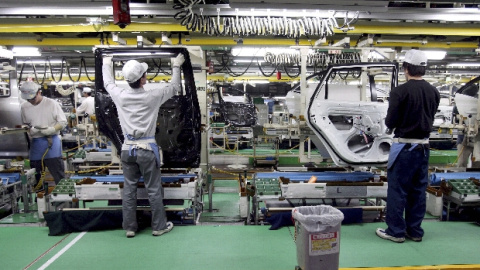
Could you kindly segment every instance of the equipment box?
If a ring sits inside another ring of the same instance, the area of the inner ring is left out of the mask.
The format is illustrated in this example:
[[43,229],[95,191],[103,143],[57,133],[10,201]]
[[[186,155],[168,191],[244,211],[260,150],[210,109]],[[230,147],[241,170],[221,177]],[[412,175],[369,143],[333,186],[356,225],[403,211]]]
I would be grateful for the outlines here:
[[443,205],[443,199],[441,190],[433,187],[429,187],[427,188],[426,197],[426,212],[434,216],[438,216],[438,217],[442,215]]
[[89,184],[75,185],[75,189],[76,195],[79,200],[107,200],[122,199],[122,191],[119,185],[113,184],[93,183],[95,184]]
[[326,198],[326,183],[291,183],[287,184],[281,184],[282,193],[285,198]]

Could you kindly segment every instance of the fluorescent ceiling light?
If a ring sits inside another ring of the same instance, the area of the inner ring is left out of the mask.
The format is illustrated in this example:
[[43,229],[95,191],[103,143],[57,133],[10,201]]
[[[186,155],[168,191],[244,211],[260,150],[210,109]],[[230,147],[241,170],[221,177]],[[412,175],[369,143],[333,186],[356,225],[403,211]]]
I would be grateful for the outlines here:
[[267,80],[266,80],[250,80],[249,82],[257,84],[267,84],[271,82]]
[[[428,60],[441,60],[445,58],[447,52],[445,51],[440,51],[422,50],[426,55]],[[406,56],[402,55],[400,57],[399,55],[399,60],[402,61],[403,61],[405,57]],[[407,51],[403,51],[401,52],[405,52]]]
[[429,42],[425,39],[421,40],[417,40],[399,39],[377,39],[377,43],[412,43],[417,43],[426,44]]
[[251,79],[246,81],[244,80],[234,80],[233,83],[236,84],[242,84],[246,83],[255,84],[267,84],[271,82],[268,80],[261,80]]
[[456,63],[451,63],[446,65],[449,67],[478,67],[480,66],[480,62],[475,63],[473,62],[458,62]]
[[1,47],[0,48],[0,58],[12,59],[13,57],[13,52],[10,50],[5,49],[7,48]]
[[40,53],[38,48],[34,47],[15,47],[11,50],[13,51],[13,55],[17,57],[22,56],[41,56],[41,53]]
[[[232,61],[239,63],[248,63],[252,62],[252,59],[235,59]],[[253,62],[257,62],[261,63],[266,62],[262,59],[254,59]]]
[[158,55],[173,55],[173,53],[163,52],[112,52],[112,55],[123,56],[141,56]]
[[245,47],[241,46],[243,47],[236,47],[232,48],[231,53],[234,56],[263,56],[267,53],[270,53],[278,55],[279,54],[300,54],[299,50],[291,48],[286,47],[280,48],[282,47],[266,47],[262,48],[256,47]]
[[51,60],[49,61],[45,59],[37,59],[33,60],[17,60],[17,64],[48,64],[50,62],[52,64],[61,64],[62,62],[62,60]]
[[432,51],[428,50],[430,51],[423,51],[426,55],[429,60],[440,60],[444,59],[447,53],[446,51]]

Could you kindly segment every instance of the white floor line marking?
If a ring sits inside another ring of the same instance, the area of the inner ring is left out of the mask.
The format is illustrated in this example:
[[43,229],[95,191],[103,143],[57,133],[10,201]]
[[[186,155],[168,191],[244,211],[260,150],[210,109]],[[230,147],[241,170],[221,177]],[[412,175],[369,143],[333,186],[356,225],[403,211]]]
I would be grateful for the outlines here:
[[74,239],[61,250],[50,259],[37,270],[43,270],[45,269],[52,263],[57,259],[64,253],[79,240],[88,232],[82,232]]

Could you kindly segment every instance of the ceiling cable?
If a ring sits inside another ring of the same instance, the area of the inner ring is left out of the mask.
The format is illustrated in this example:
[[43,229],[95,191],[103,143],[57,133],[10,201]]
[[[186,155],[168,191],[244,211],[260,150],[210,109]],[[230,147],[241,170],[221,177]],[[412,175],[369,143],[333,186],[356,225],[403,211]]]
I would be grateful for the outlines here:
[[182,26],[184,26],[190,31],[211,35],[235,36],[279,35],[291,38],[298,38],[303,35],[324,37],[334,35],[334,30],[337,29],[346,32],[355,28],[352,25],[358,20],[359,14],[358,10],[350,19],[347,11],[342,25],[338,24],[334,14],[328,18],[312,17],[294,18],[290,18],[286,16],[280,17],[273,17],[269,16],[265,17],[245,16],[239,16],[238,13],[234,16],[226,16],[221,18],[219,8],[216,16],[203,16],[203,8],[200,8],[200,14],[196,14],[193,10],[193,7],[203,1],[200,0],[183,0],[173,6],[178,12],[174,15],[174,19],[178,20]]

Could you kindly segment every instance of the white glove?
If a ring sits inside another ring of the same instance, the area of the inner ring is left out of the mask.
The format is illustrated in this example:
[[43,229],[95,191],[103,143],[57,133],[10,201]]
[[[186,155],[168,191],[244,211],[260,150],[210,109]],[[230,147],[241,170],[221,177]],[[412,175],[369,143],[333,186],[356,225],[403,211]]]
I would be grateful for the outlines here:
[[29,133],[30,131],[30,135],[33,136],[40,134],[41,134],[40,130],[34,127],[31,127]]
[[114,58],[110,55],[105,55],[103,58],[103,64],[106,65],[107,65],[111,66],[112,64],[112,58]]
[[173,61],[173,67],[179,67],[184,63],[185,59],[183,54],[181,53],[179,53],[175,59]]
[[48,127],[44,129],[42,129],[40,130],[41,134],[45,136],[48,136],[53,135],[57,133],[57,130],[53,127]]

